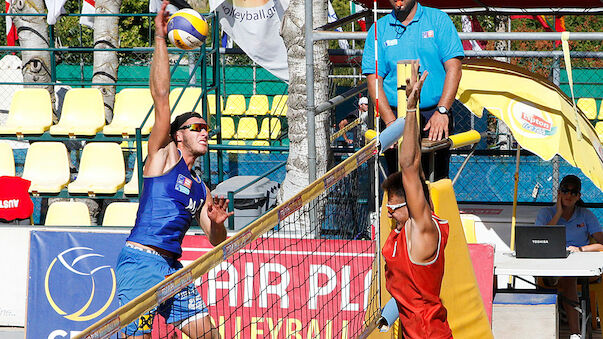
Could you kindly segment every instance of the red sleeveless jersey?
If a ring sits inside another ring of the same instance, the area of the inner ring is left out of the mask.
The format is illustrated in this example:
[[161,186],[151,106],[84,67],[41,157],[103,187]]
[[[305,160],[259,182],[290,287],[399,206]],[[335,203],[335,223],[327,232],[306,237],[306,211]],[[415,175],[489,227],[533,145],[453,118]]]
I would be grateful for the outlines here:
[[449,230],[448,222],[432,214],[432,218],[439,229],[440,237],[436,258],[427,264],[418,264],[411,262],[406,239],[406,224],[401,231],[393,230],[386,241],[382,250],[386,263],[385,275],[387,289],[397,302],[404,338],[408,339],[421,338],[439,339],[444,338],[452,338],[452,333],[447,321],[447,312],[439,297],[444,271],[444,249],[448,240]]

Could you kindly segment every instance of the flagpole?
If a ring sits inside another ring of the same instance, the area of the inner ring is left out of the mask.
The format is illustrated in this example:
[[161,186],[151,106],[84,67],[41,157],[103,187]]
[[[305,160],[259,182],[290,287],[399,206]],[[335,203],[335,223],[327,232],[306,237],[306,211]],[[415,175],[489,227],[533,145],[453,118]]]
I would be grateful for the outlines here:
[[[380,220],[381,213],[379,197],[379,150],[377,147],[377,152],[375,158],[374,168],[375,208],[377,216],[375,219],[375,234],[377,263],[378,271],[377,275],[379,290],[379,296],[378,300],[379,310],[382,310],[381,294],[382,280],[380,247],[381,245],[381,229]],[[376,135],[376,140],[379,140],[380,135],[379,94],[378,65],[378,49],[377,26],[377,21],[378,17],[377,10],[377,0],[373,0],[373,17],[374,21],[373,25],[374,31],[374,47],[375,69],[375,100],[374,115]]]

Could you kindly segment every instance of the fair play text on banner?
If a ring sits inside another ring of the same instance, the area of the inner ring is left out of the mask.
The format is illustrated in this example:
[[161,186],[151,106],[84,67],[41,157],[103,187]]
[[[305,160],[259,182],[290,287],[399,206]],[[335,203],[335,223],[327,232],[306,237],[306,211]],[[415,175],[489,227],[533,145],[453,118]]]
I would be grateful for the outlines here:
[[221,27],[252,60],[282,80],[287,82],[289,78],[286,49],[280,33],[281,20],[289,4],[289,0],[210,0],[210,10],[219,13]]

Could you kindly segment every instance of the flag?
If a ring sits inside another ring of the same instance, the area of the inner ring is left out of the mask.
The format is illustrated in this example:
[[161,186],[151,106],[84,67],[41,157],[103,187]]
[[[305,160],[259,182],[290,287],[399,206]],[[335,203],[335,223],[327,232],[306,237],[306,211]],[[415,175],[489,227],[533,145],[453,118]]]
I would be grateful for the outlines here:
[[[367,10],[361,5],[359,5],[351,1],[350,2],[350,13],[351,15],[357,13],[357,12],[361,12]],[[360,27],[361,31],[365,32],[367,31],[365,18],[361,18],[357,20],[357,22]]]
[[[84,14],[95,14],[95,0],[83,0],[81,13]],[[89,26],[87,27],[94,28],[94,17],[90,16],[81,16],[79,22],[82,25]]]
[[284,42],[280,34],[281,22],[290,0],[210,0],[210,10],[218,13],[221,27],[252,60],[282,80],[289,81],[289,72],[287,60],[287,53]]
[[[554,22],[554,29],[550,26],[546,19],[544,15],[512,15],[510,19],[526,19],[537,20],[541,25],[545,31],[550,32],[561,32],[566,31],[565,22],[563,16],[555,16]],[[558,39],[555,43],[555,47],[557,47],[562,43]]]
[[[13,22],[12,21],[12,17],[10,16],[6,16],[6,30],[7,38],[6,36],[7,42],[7,46],[15,46],[15,43],[18,38],[16,28]],[[5,0],[5,7],[6,13],[11,13],[11,9],[12,1],[14,0]]]
[[47,18],[47,24],[52,25],[56,24],[58,18],[61,14],[65,14],[66,12],[64,8],[63,7],[66,1],[67,0],[45,0],[45,4],[48,11]]
[[225,48],[233,48],[233,42],[231,38],[229,37],[227,33],[223,32],[222,41],[222,47]]
[[[483,32],[484,30],[475,16],[461,15],[462,31],[464,32]],[[482,51],[486,46],[486,41],[468,40],[462,40],[463,49],[465,50]]]
[[[330,0],[328,2],[328,23],[331,23],[337,21],[338,19],[336,12],[335,12],[331,2]],[[338,42],[340,48],[343,49],[349,49],[350,47],[348,41],[343,39],[339,39]],[[334,31],[342,32],[343,31],[341,27],[337,27]]]

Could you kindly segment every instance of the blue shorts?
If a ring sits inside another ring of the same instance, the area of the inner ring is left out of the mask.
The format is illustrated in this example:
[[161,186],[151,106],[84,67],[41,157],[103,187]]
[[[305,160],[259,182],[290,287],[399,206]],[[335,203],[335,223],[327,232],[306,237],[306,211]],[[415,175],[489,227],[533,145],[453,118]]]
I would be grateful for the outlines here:
[[[120,307],[137,297],[183,267],[178,260],[156,254],[149,253],[125,246],[121,251],[118,260],[116,269],[118,295]],[[185,325],[190,321],[208,315],[208,309],[194,285],[190,284],[175,295],[157,307],[122,329],[122,332],[128,335],[151,333],[154,317],[157,312],[164,317],[167,323],[173,324],[179,327]]]

